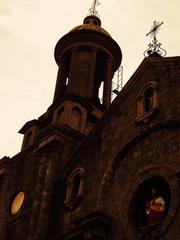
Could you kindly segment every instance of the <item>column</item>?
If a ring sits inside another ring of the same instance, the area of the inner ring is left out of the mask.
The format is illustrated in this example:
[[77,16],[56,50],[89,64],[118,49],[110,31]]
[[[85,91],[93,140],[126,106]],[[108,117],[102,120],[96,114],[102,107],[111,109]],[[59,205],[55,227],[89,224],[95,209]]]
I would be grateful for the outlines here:
[[96,63],[97,51],[99,51],[95,48],[92,48],[91,52],[92,52],[91,66],[90,71],[89,80],[88,93],[88,97],[91,98],[93,97],[93,95],[95,84],[95,75]]
[[54,98],[53,102],[54,102],[59,99],[63,94],[64,96],[66,84],[66,76],[64,62],[62,61],[59,65],[59,67],[57,77],[55,91]]
[[111,92],[112,88],[111,90],[112,86],[112,59],[110,56],[107,60],[107,69],[104,83],[103,96],[103,105],[106,107],[108,107],[111,102]]
[[75,48],[72,49],[71,58],[69,73],[69,82],[67,88],[67,93],[72,93],[73,91],[72,92],[73,84],[73,77],[74,67],[76,60],[77,48],[73,47]]

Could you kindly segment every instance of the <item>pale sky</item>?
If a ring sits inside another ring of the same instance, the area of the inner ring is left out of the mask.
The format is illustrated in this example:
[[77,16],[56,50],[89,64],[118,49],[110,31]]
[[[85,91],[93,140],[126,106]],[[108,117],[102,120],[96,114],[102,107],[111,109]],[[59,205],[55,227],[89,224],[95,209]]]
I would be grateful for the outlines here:
[[[55,45],[60,38],[75,26],[80,25],[87,14],[93,0],[0,0],[0,72],[1,76],[0,99],[0,107],[1,111],[0,126],[1,137],[0,142],[0,158],[6,155],[11,157],[19,152],[21,148],[22,139],[22,135],[18,134],[19,129],[28,121],[37,118],[46,111],[52,102],[54,91],[57,71],[57,67],[53,57]],[[154,20],[164,21],[157,38],[167,52],[167,56],[180,56],[180,16],[179,12],[180,8],[180,0],[99,0],[102,4],[97,8],[102,22],[102,27],[106,29],[121,47],[123,56],[122,64],[124,69],[124,83],[128,80],[144,58],[143,54],[151,40],[146,34],[151,28]]]

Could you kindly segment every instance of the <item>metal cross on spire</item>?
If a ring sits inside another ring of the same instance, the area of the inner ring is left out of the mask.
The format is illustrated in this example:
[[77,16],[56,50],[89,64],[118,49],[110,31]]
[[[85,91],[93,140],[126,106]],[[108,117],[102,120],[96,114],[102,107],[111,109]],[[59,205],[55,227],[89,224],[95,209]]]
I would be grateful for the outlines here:
[[161,47],[161,43],[159,43],[156,37],[158,32],[159,32],[160,27],[164,22],[159,23],[161,22],[154,21],[153,24],[152,28],[151,29],[146,35],[146,36],[150,36],[153,37],[152,44],[151,42],[148,46],[149,48],[144,52],[144,56],[147,56],[145,57],[152,55],[154,53],[156,53],[161,56],[165,56],[166,55],[166,51],[162,48]]
[[94,0],[92,5],[90,9],[89,10],[89,14],[87,15],[92,15],[100,17],[99,16],[98,11],[96,9],[97,6],[101,4],[100,3],[98,0]]
[[154,24],[151,29],[150,32],[146,34],[146,36],[151,35],[155,38],[156,38],[156,36],[159,31],[160,26],[165,22],[162,22],[160,23],[155,21],[152,23]]

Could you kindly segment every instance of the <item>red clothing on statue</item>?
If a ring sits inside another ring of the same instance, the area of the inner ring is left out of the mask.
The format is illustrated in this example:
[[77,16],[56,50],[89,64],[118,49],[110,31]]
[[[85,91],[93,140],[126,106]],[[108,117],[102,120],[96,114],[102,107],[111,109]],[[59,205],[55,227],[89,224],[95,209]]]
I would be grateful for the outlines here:
[[158,212],[154,210],[151,209],[150,213],[147,215],[147,222],[148,224],[152,224],[157,223],[163,220],[163,212]]

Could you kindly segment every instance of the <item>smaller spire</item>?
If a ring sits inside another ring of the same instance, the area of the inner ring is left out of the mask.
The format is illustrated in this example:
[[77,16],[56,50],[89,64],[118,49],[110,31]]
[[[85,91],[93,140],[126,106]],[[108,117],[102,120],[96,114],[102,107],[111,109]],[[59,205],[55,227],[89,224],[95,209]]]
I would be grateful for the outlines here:
[[166,55],[166,51],[162,48],[161,47],[162,44],[158,42],[157,38],[156,38],[158,31],[159,33],[160,26],[165,22],[158,23],[160,22],[155,21],[154,20],[153,25],[151,29],[146,35],[146,36],[150,36],[153,37],[152,44],[151,42],[148,46],[148,48],[144,53],[144,55],[145,57],[158,55],[160,56],[164,56]]
[[89,10],[88,16],[89,15],[93,15],[99,17],[98,11],[97,11],[96,7],[101,4],[100,3],[98,0],[94,0],[90,9]]

